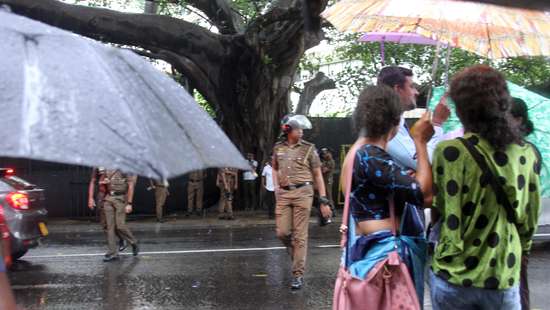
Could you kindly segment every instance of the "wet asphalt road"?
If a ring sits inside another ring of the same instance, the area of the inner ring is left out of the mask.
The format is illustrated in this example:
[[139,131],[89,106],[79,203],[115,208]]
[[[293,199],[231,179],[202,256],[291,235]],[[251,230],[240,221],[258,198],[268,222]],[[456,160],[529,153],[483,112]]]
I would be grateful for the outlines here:
[[[257,225],[249,227],[232,227],[214,226],[210,228],[186,227],[184,220],[181,225],[148,223],[129,223],[140,243],[142,254],[136,258],[126,254],[119,262],[103,263],[101,259],[105,249],[104,236],[97,225],[79,225],[51,227],[52,233],[42,247],[32,250],[11,270],[10,277],[18,304],[27,309],[272,309],[331,309],[332,289],[340,253],[339,249],[330,246],[339,243],[336,224],[323,229],[312,223],[310,231],[310,247],[305,289],[294,293],[287,288],[290,278],[290,262],[286,253],[275,238],[273,225]],[[550,248],[540,242],[532,256],[530,270],[533,305],[540,309],[549,309]]]

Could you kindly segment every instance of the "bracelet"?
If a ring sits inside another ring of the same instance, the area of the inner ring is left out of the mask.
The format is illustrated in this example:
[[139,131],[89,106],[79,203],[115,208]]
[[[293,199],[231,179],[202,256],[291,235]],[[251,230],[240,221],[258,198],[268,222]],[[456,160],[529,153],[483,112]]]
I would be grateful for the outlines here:
[[328,205],[330,204],[330,200],[325,196],[321,196],[323,197],[319,197],[319,202],[322,204]]

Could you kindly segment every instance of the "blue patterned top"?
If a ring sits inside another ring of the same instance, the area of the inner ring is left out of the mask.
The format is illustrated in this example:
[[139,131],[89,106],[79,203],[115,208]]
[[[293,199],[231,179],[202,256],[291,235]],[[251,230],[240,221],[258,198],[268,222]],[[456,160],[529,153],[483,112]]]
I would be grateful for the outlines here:
[[358,150],[354,164],[352,188],[351,192],[350,201],[351,212],[357,221],[378,220],[389,218],[390,216],[388,200],[392,193],[394,197],[397,216],[401,215],[406,202],[418,206],[423,206],[423,195],[419,184],[413,177],[409,176],[405,170],[401,168],[385,150],[376,146],[370,145],[365,145]]

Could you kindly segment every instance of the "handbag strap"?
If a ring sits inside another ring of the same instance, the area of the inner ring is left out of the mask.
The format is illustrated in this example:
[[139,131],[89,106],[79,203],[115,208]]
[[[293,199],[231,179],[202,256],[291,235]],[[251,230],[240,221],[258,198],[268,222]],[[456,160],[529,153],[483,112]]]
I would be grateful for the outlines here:
[[[349,153],[353,155],[347,166],[344,169],[345,195],[344,208],[342,218],[342,225],[346,226],[350,225],[349,221],[350,217],[349,215],[350,211],[350,199],[352,183],[353,174],[353,170],[358,149],[361,147],[355,145],[350,149]],[[348,234],[350,230],[348,226],[348,230],[342,232],[341,237],[341,247],[347,247],[349,239]],[[347,263],[347,256],[346,261]]]
[[502,205],[505,209],[507,213],[508,218],[512,223],[516,224],[517,222],[515,213],[506,193],[501,185],[498,181],[497,175],[490,169],[484,156],[476,149],[474,145],[467,140],[463,138],[458,138],[464,145],[467,149],[478,165],[482,172],[488,179],[493,190],[496,195],[498,203]]

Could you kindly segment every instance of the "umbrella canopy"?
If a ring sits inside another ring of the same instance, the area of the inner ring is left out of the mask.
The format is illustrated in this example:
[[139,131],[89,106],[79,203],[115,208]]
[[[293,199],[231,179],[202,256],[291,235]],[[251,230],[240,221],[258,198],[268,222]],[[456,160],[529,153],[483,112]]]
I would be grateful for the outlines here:
[[459,1],[439,0],[343,0],[326,10],[322,15],[327,19],[337,28],[341,31],[366,32],[397,32],[416,33],[475,53],[482,56],[495,59],[508,57],[525,56],[550,55],[550,14],[546,12],[501,7],[493,5]]
[[390,42],[400,44],[430,45],[437,45],[438,41],[418,34],[412,33],[386,32],[367,32],[360,37],[359,41],[364,42]]
[[25,158],[80,165],[116,168],[126,172],[159,179],[174,177],[194,170],[212,167],[250,168],[237,149],[212,119],[183,88],[166,74],[156,69],[146,60],[130,51],[115,48],[0,9],[0,110],[4,116],[0,126],[0,156]]
[[[535,128],[534,133],[528,136],[528,140],[537,146],[541,153],[544,160],[541,175],[541,182],[542,192],[544,197],[550,198],[550,162],[546,159],[550,158],[550,142],[548,138],[550,134],[550,99],[539,95],[508,81],[508,85],[511,95],[514,97],[520,98],[525,101],[529,109],[529,118],[534,122]],[[443,128],[445,132],[461,131],[462,125],[455,112],[454,104],[449,97],[447,101],[451,111],[451,116],[448,121],[444,124]],[[430,109],[433,110],[445,92],[444,86],[434,88],[433,92],[433,96],[429,104]]]

